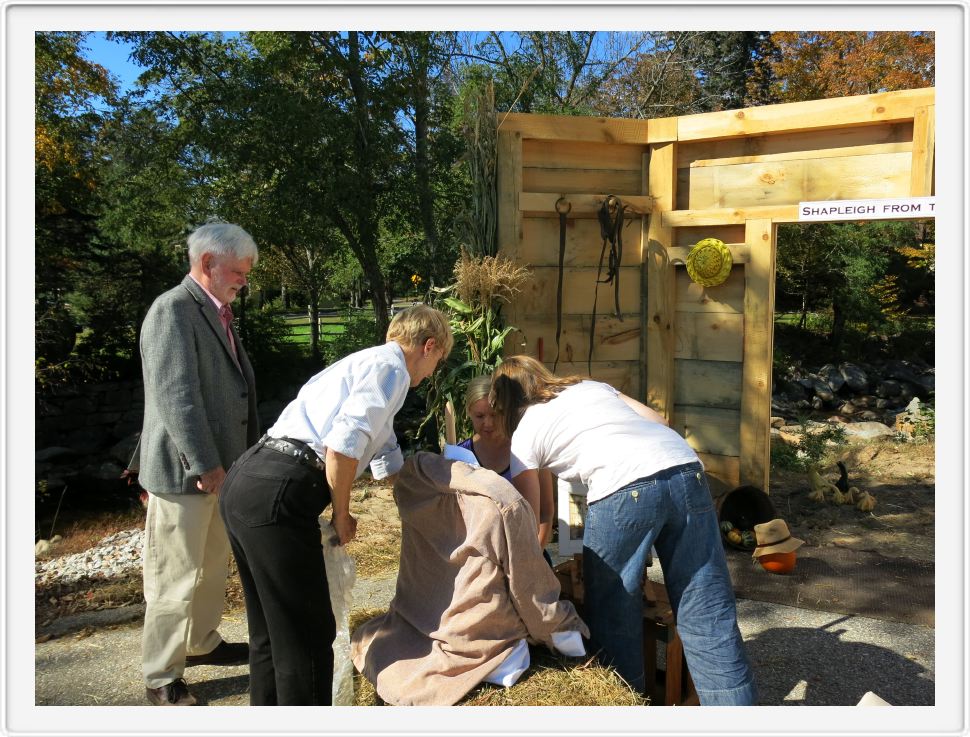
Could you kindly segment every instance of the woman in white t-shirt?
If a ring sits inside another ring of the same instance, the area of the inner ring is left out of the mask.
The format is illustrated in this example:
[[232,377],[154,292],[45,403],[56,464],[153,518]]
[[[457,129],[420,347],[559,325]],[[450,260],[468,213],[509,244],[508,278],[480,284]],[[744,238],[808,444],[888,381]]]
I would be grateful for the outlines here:
[[613,666],[636,690],[645,691],[642,625],[642,578],[651,547],[657,550],[689,668],[702,705],[746,705],[755,703],[756,693],[751,670],[737,624],[735,599],[720,538],[716,514],[701,463],[684,439],[669,427],[658,413],[603,383],[572,377],[557,377],[532,357],[507,357],[493,375],[491,401],[511,439],[511,482],[539,514],[539,471],[544,469],[567,481],[579,481],[588,488],[583,557],[584,615],[603,663]]

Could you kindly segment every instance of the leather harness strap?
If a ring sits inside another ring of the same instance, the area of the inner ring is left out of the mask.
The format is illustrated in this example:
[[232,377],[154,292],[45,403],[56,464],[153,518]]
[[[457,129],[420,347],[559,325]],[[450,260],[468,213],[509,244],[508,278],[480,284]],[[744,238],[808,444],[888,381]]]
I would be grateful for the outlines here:
[[[588,372],[591,376],[591,363],[594,346],[598,295],[598,287],[600,283],[614,284],[614,316],[622,322],[619,303],[619,269],[622,257],[622,230],[625,210],[627,206],[616,195],[608,195],[604,200],[598,212],[598,217],[603,241],[598,268],[591,321],[588,357]],[[607,243],[610,243],[607,276],[601,279],[604,260],[607,250]]]

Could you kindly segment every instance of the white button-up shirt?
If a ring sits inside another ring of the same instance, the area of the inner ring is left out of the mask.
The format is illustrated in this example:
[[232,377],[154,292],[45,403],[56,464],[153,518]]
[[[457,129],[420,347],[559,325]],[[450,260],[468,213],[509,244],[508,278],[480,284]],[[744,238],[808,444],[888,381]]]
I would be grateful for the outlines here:
[[403,465],[403,457],[393,429],[393,418],[403,405],[411,382],[401,345],[393,341],[348,355],[311,378],[300,390],[297,396],[283,411],[268,433],[271,437],[296,439],[305,442],[324,459],[327,447],[345,456],[358,459],[357,476],[361,474],[369,463],[374,477],[379,480],[397,472]]

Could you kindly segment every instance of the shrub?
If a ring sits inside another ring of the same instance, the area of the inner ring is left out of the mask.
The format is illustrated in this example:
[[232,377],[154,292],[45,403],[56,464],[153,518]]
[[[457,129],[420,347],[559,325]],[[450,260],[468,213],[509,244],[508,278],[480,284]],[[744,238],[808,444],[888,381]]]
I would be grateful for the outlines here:
[[809,467],[818,467],[829,453],[832,445],[840,446],[846,443],[845,429],[839,425],[815,424],[810,427],[807,420],[801,420],[799,429],[794,432],[797,437],[795,443],[779,442],[771,443],[771,464],[773,468],[780,470],[807,472]]

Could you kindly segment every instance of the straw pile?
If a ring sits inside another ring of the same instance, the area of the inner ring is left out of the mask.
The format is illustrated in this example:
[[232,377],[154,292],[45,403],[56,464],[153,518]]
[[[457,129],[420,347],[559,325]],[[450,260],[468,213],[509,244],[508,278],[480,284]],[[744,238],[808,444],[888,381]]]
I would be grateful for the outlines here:
[[[650,703],[630,688],[613,670],[599,666],[594,658],[568,658],[556,655],[541,646],[530,648],[532,664],[515,685],[507,689],[487,684],[480,685],[459,702],[458,706],[554,706],[559,705],[582,706],[642,706]],[[376,706],[385,705],[370,682],[358,673],[354,673],[355,706]],[[351,632],[367,621],[386,612],[385,608],[352,611],[350,618]]]

